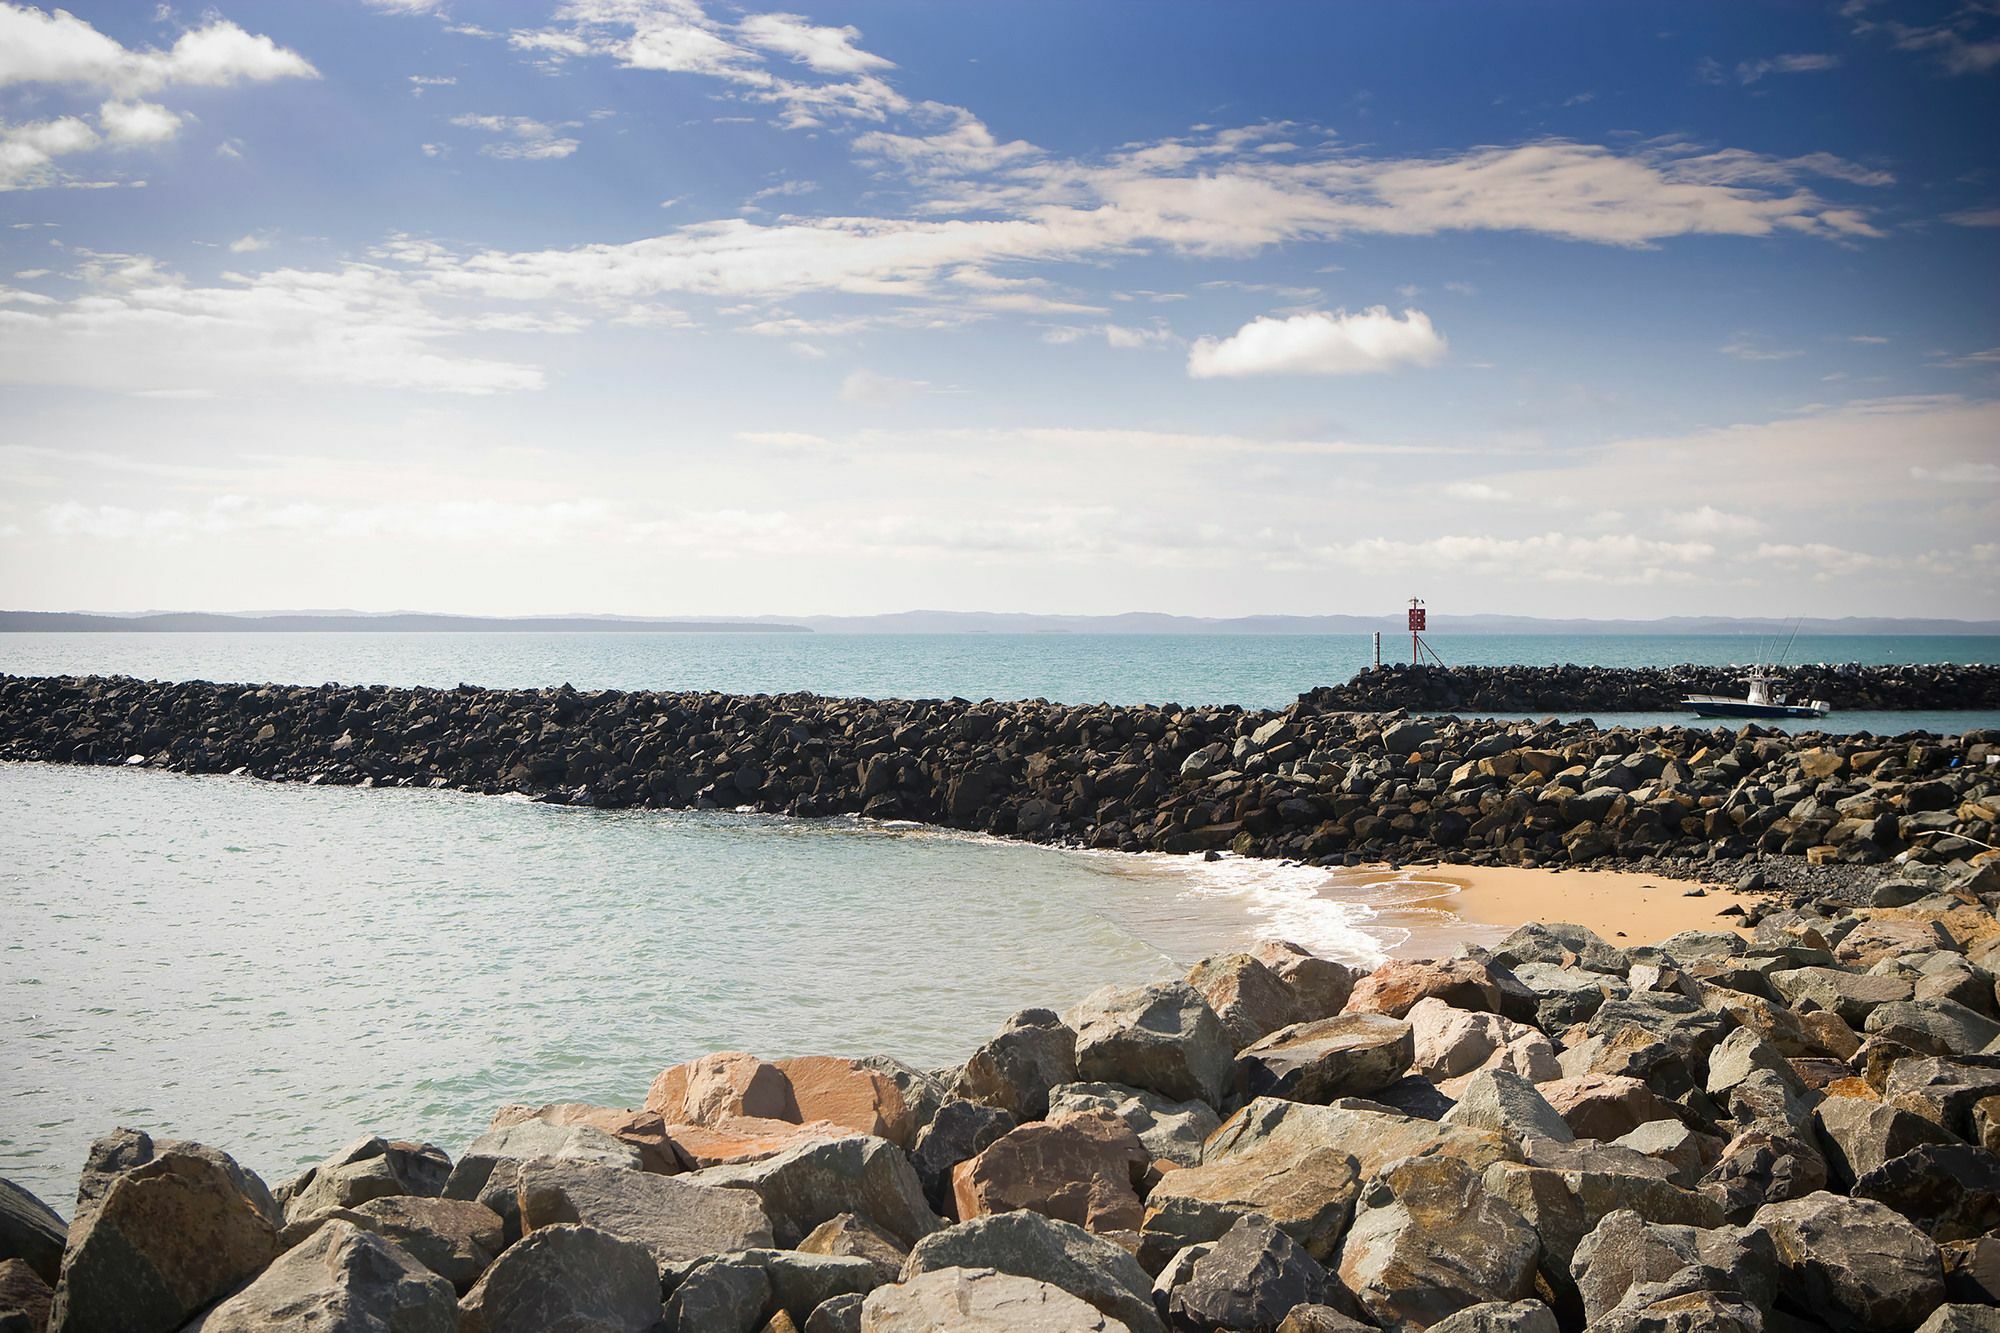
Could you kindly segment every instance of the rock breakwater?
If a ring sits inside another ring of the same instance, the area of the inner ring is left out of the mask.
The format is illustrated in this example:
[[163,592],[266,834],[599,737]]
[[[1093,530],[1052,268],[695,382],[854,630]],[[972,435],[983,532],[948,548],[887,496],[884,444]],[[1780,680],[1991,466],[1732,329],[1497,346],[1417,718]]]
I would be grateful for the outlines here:
[[1426,860],[1538,866],[1648,857],[1666,872],[1764,854],[1848,867],[1963,861],[2000,839],[2000,732],[1895,737],[1788,735],[1750,727],[1603,729],[1585,724],[1436,718],[1331,709],[1317,690],[1281,713],[1201,708],[596,691],[257,686],[103,678],[0,678],[0,759],[149,766],[313,783],[442,787],[601,807],[742,808],[805,817],[852,814],[1096,848],[1184,853],[1218,850],[1331,864]]
[[711,1055],[662,1071],[638,1107],[504,1106],[459,1154],[385,1135],[360,1138],[273,1189],[218,1148],[117,1128],[91,1146],[70,1219],[0,1180],[0,1327],[46,1333],[546,1333],[949,1333],[1031,1329],[1053,1333],[1498,1333],[1757,1333],[1812,1329],[1981,1333],[2000,1324],[2000,859],[1952,870],[1919,867],[1902,906],[1771,912],[1751,934],[1699,931],[1624,949],[1577,925],[1525,925],[1493,948],[1358,971],[1281,942],[1203,960],[1183,978],[1097,991],[1068,1009],[1021,1012],[958,1067],[922,1071],[887,1057]]
[[[1612,668],[1581,666],[1436,666],[1396,664],[1358,674],[1345,685],[1323,687],[1306,696],[1317,708],[1368,711],[1403,709],[1424,712],[1558,712],[1675,710],[1689,694],[1744,695],[1747,669],[1691,665],[1656,668]],[[1799,701],[1822,699],[1838,710],[1988,709],[2000,707],[2000,664],[1795,665],[1772,672],[1789,698]]]

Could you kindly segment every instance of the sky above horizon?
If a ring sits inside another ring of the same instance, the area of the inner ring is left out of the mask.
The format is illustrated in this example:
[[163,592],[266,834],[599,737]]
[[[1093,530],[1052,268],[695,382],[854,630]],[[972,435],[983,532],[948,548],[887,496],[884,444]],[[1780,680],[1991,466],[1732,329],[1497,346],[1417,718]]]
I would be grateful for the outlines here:
[[2000,7],[1991,0],[1367,5],[790,3],[772,10],[693,0],[222,0],[212,8],[120,2],[43,8],[0,1],[0,606],[24,609],[408,608],[479,614],[864,614],[922,607],[1074,613],[1384,613],[1416,594],[1438,611],[1647,618],[1679,614],[2000,617]]

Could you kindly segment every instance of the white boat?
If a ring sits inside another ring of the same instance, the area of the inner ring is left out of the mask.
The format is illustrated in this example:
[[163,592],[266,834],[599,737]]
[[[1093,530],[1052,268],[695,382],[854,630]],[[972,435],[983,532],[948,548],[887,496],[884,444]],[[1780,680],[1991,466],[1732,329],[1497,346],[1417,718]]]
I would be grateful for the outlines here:
[[1756,718],[1823,718],[1831,712],[1830,705],[1821,699],[1802,704],[1787,703],[1782,690],[1776,689],[1778,677],[1760,673],[1749,676],[1747,696],[1743,698],[1715,695],[1691,695],[1682,700],[1682,705],[1705,717]]

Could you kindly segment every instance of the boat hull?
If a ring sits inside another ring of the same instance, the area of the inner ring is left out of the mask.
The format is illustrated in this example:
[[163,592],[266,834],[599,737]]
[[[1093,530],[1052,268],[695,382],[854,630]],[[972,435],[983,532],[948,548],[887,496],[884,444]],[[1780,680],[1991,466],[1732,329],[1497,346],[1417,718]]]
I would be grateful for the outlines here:
[[1823,706],[1753,703],[1747,700],[1718,697],[1693,696],[1682,700],[1683,706],[1704,717],[1749,718],[1822,718],[1830,711]]

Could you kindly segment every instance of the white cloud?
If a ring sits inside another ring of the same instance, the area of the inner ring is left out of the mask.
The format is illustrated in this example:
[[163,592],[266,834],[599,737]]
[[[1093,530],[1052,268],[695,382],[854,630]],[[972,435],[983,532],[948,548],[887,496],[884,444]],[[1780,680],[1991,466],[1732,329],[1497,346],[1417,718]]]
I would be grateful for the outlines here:
[[478,315],[442,315],[400,274],[377,265],[351,264],[331,273],[284,269],[249,277],[230,275],[222,286],[196,287],[144,257],[125,257],[113,262],[92,262],[81,273],[86,289],[72,300],[25,310],[0,310],[0,382],[76,386],[128,392],[157,391],[257,392],[270,385],[348,385],[471,394],[540,388],[544,378],[536,367],[456,353],[448,340],[477,327]]
[[1945,221],[1959,226],[1984,228],[2000,227],[2000,208],[1961,210],[1943,215]]
[[422,96],[429,88],[454,86],[458,81],[455,76],[441,75],[408,75],[412,96]]
[[1938,468],[1916,466],[1910,467],[1910,477],[1920,481],[1931,481],[1949,485],[1964,485],[1968,484],[1987,485],[2000,483],[2000,464],[1975,462],[1965,462]]
[[471,114],[463,114],[450,118],[454,126],[481,130],[497,135],[509,136],[518,142],[485,143],[479,150],[482,154],[503,159],[547,160],[564,158],[574,153],[581,146],[577,139],[559,136],[560,129],[571,128],[570,124],[553,126],[527,117]]
[[1663,521],[1671,528],[1688,536],[1720,538],[1752,535],[1764,529],[1764,523],[1755,517],[1723,510],[1706,503],[1693,509],[1664,514]]
[[782,13],[753,15],[737,24],[737,31],[752,45],[784,55],[821,73],[856,74],[895,67],[890,61],[862,50],[855,44],[862,34],[852,26],[832,27],[818,26],[797,15]]
[[1735,69],[1740,82],[1746,85],[1754,82],[1769,74],[1792,74],[1830,71],[1840,66],[1841,61],[1838,55],[1819,53],[1796,53],[1739,63]]
[[928,386],[925,381],[888,376],[864,369],[851,372],[843,381],[838,395],[844,401],[854,403],[887,403],[901,400]]
[[222,19],[210,18],[203,27],[183,32],[170,49],[129,50],[82,19],[60,8],[51,14],[31,6],[0,2],[0,86],[19,83],[77,84],[102,87],[127,98],[172,85],[216,87],[289,78],[315,78],[318,72],[304,57]]
[[1947,21],[1936,25],[1917,27],[1895,22],[1884,22],[1878,26],[1891,34],[1896,49],[1931,53],[1946,72],[1955,75],[1986,73],[2000,65],[2000,37],[1966,35],[1972,22],[1983,12],[1981,6],[1969,4]]
[[1400,319],[1379,305],[1356,314],[1316,312],[1282,318],[1260,317],[1225,339],[1201,338],[1190,351],[1188,373],[1195,378],[1234,377],[1270,374],[1340,375],[1384,372],[1406,366],[1429,366],[1443,359],[1448,345],[1422,311],[1405,310]]
[[0,120],[0,191],[43,187],[54,183],[57,177],[53,164],[56,157],[95,148],[100,141],[96,132],[81,119],[67,116],[52,120],[10,125]]
[[231,253],[246,253],[262,251],[270,248],[273,242],[268,235],[251,233],[238,238],[229,243],[228,248]]
[[1483,503],[1511,501],[1514,497],[1510,491],[1485,482],[1471,481],[1460,481],[1447,484],[1444,488],[1445,493],[1452,498]]
[[1171,329],[1163,325],[1143,327],[1105,323],[1092,325],[1062,325],[1045,330],[1042,341],[1057,345],[1068,345],[1091,338],[1102,337],[1108,346],[1115,349],[1130,350],[1159,345],[1170,345],[1179,341]]
[[100,122],[107,141],[116,145],[132,145],[158,143],[171,139],[177,134],[182,122],[181,117],[158,104],[145,102],[128,103],[112,101],[103,104],[100,111]]

